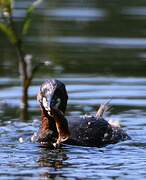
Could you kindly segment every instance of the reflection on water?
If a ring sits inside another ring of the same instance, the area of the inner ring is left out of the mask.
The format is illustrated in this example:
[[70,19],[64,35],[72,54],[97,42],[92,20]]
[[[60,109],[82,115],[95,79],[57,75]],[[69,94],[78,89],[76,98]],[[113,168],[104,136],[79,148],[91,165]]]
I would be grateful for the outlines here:
[[[116,1],[112,0],[108,1],[62,1],[56,0],[54,1],[45,1],[35,12],[32,21],[32,25],[28,35],[25,39],[25,51],[33,56],[34,64],[39,61],[48,60],[52,60],[55,65],[55,69],[51,69],[41,68],[34,80],[29,92],[30,97],[29,106],[30,118],[27,123],[19,119],[21,89],[18,77],[16,53],[14,49],[8,42],[0,31],[0,150],[0,180],[9,179],[72,179],[146,179],[145,169],[146,161],[146,141],[145,137],[146,131],[146,124],[145,120],[146,114],[146,73],[145,69],[146,65],[146,3],[144,0],[122,1]],[[39,145],[31,142],[31,136],[38,131],[40,123],[40,113],[39,106],[36,100],[36,95],[42,82],[49,77],[55,77],[61,80],[66,84],[69,95],[69,101],[66,115],[74,116],[85,114],[94,114],[99,104],[111,99],[111,104],[113,108],[106,116],[107,119],[119,121],[124,128],[132,138],[132,140],[109,146],[100,149],[94,148],[70,146],[65,146],[61,149],[51,151],[47,149],[39,147]],[[14,14],[19,28],[26,9],[32,1],[16,0]]]
[[62,44],[64,45],[67,44],[71,46],[72,45],[81,45],[83,46],[96,45],[111,48],[129,48],[127,49],[136,48],[146,48],[146,38],[112,38],[101,38],[89,37],[91,38],[85,37],[58,37],[50,38],[46,37],[38,39],[32,36],[31,39],[29,36],[28,41],[29,42],[35,42],[37,43],[38,41],[42,43],[49,43],[47,42]]
[[56,9],[44,11],[43,12],[44,15],[55,18],[55,19],[57,18],[59,20],[67,20],[71,21],[69,20],[82,21],[91,21],[89,20],[93,21],[96,20],[96,21],[101,19],[105,17],[106,16],[106,12],[103,10],[99,9],[95,8],[97,9],[85,8],[66,8],[68,9],[62,8],[58,8]]
[[[69,93],[69,104],[71,105],[75,105],[79,104],[81,107],[90,105],[88,106],[98,105],[103,102],[109,99],[112,99],[112,104],[115,105],[122,105],[133,106],[137,107],[140,106],[142,107],[146,105],[146,80],[145,78],[131,77],[120,77],[88,75],[80,76],[82,75],[66,75],[62,77],[56,77],[65,83],[68,91]],[[19,106],[21,97],[21,88],[18,80],[8,79],[9,78],[3,79],[2,77],[1,81],[4,84],[1,84],[0,96],[1,102],[1,107],[4,102],[5,106],[7,104],[13,106]],[[34,107],[34,108],[38,107],[38,103],[36,101],[36,94],[38,93],[40,85],[43,81],[43,79],[37,79],[33,82],[37,84],[36,85],[32,85],[29,92],[30,100],[30,107]],[[46,80],[49,77],[45,77]]]
[[43,79],[36,80],[30,90],[30,110],[31,117],[28,122],[23,122],[18,118],[19,114],[16,112],[19,110],[20,92],[20,86],[18,86],[18,82],[12,79],[2,80],[1,88],[0,92],[1,96],[1,100],[0,123],[0,154],[1,160],[0,169],[0,179],[24,179],[50,179],[48,178],[77,179],[91,178],[95,179],[100,178],[104,179],[107,178],[111,179],[120,178],[122,179],[127,178],[132,179],[134,171],[136,178],[146,178],[145,168],[146,158],[145,150],[146,146],[145,133],[145,120],[146,112],[145,108],[146,102],[146,82],[145,78],[127,77],[128,78],[109,77],[89,75],[66,75],[59,78],[67,85],[67,89],[69,93],[69,101],[67,115],[73,116],[76,115],[81,115],[85,113],[90,114],[88,113],[94,114],[100,103],[112,97],[111,105],[113,105],[113,109],[106,116],[107,119],[118,121],[132,138],[132,140],[105,147],[100,149],[94,148],[70,146],[67,145],[58,150],[51,150],[39,147],[39,145],[31,142],[31,136],[38,131],[40,123],[40,112],[39,107],[36,101],[36,94]]
[[125,8],[122,12],[122,13],[127,15],[136,16],[135,18],[141,19],[139,18],[145,19],[146,17],[145,18],[146,14],[146,7],[132,7],[134,8],[131,7],[127,8],[129,7]]
[[[107,2],[97,2],[93,0],[92,2],[88,1],[83,2],[81,1],[62,1],[64,2],[56,1],[54,2],[46,1],[35,11],[35,15],[32,20],[32,24],[28,36],[24,37],[26,53],[32,54],[34,58],[34,62],[51,59],[57,66],[61,66],[64,72],[71,73],[90,73],[109,74],[145,76],[145,68],[146,64],[145,57],[141,56],[145,53],[146,43],[146,32],[145,11],[146,3],[141,0],[132,4],[128,1],[122,3],[113,1]],[[1,68],[0,75],[6,75],[9,70],[14,76],[18,75],[16,65],[16,53],[13,48],[9,45],[4,36],[3,37],[0,32],[0,46]],[[31,2],[22,0],[15,3],[14,17],[16,17],[18,23],[20,23],[25,14],[25,10]],[[40,74],[42,76],[45,70],[41,69]]]

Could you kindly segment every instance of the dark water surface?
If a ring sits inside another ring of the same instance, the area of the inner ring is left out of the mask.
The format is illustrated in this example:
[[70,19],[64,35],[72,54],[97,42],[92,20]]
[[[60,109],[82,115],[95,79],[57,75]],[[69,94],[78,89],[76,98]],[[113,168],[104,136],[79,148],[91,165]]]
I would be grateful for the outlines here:
[[[30,97],[29,106],[29,111],[30,117],[28,121],[22,121],[20,118],[20,110],[21,88],[17,70],[17,62],[16,53],[14,49],[0,32],[0,180],[17,179],[39,179],[43,180],[50,179],[70,179],[68,180],[80,179],[146,179],[146,3],[144,0],[102,1],[89,0],[81,1],[77,0],[63,1],[53,0],[55,1],[45,1],[35,12],[33,19],[31,28],[28,35],[25,39],[25,51],[33,56],[34,64],[44,60],[50,60],[55,64],[53,68],[42,67],[35,78],[29,92]],[[31,141],[32,135],[37,132],[40,124],[40,112],[36,97],[40,85],[46,78],[57,78],[61,80],[66,84],[69,95],[69,101],[66,115],[71,116],[81,116],[84,114],[94,114],[101,103],[112,98],[111,104],[113,108],[105,116],[107,120],[112,120],[120,123],[132,138],[132,140],[119,143],[115,145],[110,145],[104,148],[97,148],[66,146],[58,150],[49,150],[41,147]],[[18,28],[20,28],[21,21],[24,16],[26,7],[33,1],[24,1],[20,0],[15,2],[15,9],[14,14],[17,19]]]
[[[13,79],[1,79],[5,85],[2,86],[0,93],[4,100],[1,104],[0,120],[0,157],[1,161],[0,166],[0,179],[47,179],[51,178],[74,179],[82,179],[87,178],[95,179],[99,178],[106,179],[129,179],[133,178],[146,179],[146,171],[145,167],[146,161],[146,141],[145,137],[146,131],[146,108],[146,82],[145,78],[139,78],[133,77],[125,78],[84,75],[85,76],[77,75],[66,75],[59,79],[66,83],[69,94],[69,102],[67,115],[74,116],[92,113],[93,115],[100,103],[111,97],[113,98],[111,104],[113,105],[113,109],[106,115],[107,120],[111,120],[118,121],[129,134],[132,138],[132,140],[109,146],[100,149],[96,148],[89,148],[70,146],[65,145],[62,149],[51,151],[47,149],[39,147],[38,144],[31,142],[31,136],[38,130],[40,122],[39,108],[35,96],[40,86],[33,86],[30,90],[30,94],[32,98],[30,102],[30,108],[31,120],[24,122],[17,118],[19,113],[17,113],[20,102],[20,87],[16,85],[18,83]],[[35,81],[40,85],[43,79]],[[15,83],[12,85],[8,84]]]

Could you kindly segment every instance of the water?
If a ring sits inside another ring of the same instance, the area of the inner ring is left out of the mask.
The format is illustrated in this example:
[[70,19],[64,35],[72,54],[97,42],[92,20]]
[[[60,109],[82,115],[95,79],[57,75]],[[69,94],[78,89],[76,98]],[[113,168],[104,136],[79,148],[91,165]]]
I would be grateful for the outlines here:
[[[86,178],[90,179],[120,179],[129,179],[134,178],[132,174],[135,174],[135,179],[140,178],[146,178],[145,167],[146,157],[145,122],[146,111],[145,108],[146,102],[143,100],[146,99],[146,82],[145,78],[137,78],[131,77],[127,78],[111,77],[101,77],[88,75],[84,76],[80,75],[76,76],[67,75],[60,78],[67,85],[67,89],[69,93],[69,101],[67,115],[72,116],[77,115],[81,115],[85,113],[89,114],[90,113],[94,114],[100,103],[106,101],[109,97],[113,98],[111,102],[113,109],[107,113],[106,118],[114,120],[119,122],[132,138],[132,140],[119,143],[115,145],[110,145],[104,148],[97,148],[69,146],[67,145],[58,150],[51,150],[39,147],[38,144],[31,142],[31,136],[38,130],[40,122],[39,107],[36,101],[36,94],[40,86],[33,86],[30,90],[30,95],[32,98],[30,102],[30,108],[31,118],[27,123],[17,118],[13,119],[20,103],[20,87],[15,85],[16,81],[15,81],[14,85],[9,85],[10,81],[2,79],[4,86],[0,93],[6,101],[2,103],[1,113],[0,134],[0,156],[1,160],[0,169],[0,179],[45,179],[49,178],[60,179],[82,179]],[[41,83],[44,79],[36,81]],[[6,93],[4,97],[3,91]],[[14,81],[11,78],[11,83]],[[8,94],[5,92],[11,92]]]
[[[145,136],[146,132],[146,73],[145,69],[146,65],[146,3],[144,0],[122,1],[84,1],[54,1],[46,1],[35,11],[29,35],[25,37],[25,43],[24,48],[27,53],[33,56],[34,64],[44,60],[49,60],[53,62],[53,67],[42,67],[35,77],[29,91],[29,118],[26,122],[20,119],[20,108],[21,90],[20,81],[18,77],[16,52],[4,36],[0,32],[0,139],[0,180],[16,179],[39,179],[43,180],[50,179],[67,179],[71,180],[78,179],[146,179],[146,140]],[[79,116],[85,114],[94,114],[101,103],[111,99],[112,110],[105,115],[106,120],[111,120],[118,121],[121,125],[132,138],[132,140],[127,141],[101,148],[79,147],[66,145],[60,149],[56,150],[51,150],[39,147],[39,145],[31,141],[32,135],[38,131],[40,123],[40,111],[39,106],[36,100],[36,95],[39,90],[40,85],[46,78],[57,78],[65,83],[68,91],[69,98],[66,116]],[[17,19],[17,24],[21,25],[21,21],[25,14],[25,9],[33,1],[26,1],[20,0],[15,2],[15,8],[14,15]]]

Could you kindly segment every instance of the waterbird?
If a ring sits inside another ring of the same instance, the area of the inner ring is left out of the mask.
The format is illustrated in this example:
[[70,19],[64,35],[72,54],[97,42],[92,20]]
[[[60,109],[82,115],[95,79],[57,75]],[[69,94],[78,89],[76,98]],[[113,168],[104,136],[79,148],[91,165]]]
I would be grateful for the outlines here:
[[38,94],[37,95],[37,99],[40,105],[41,111],[41,126],[38,133],[37,137],[37,141],[39,142],[41,146],[51,148],[59,148],[62,144],[66,144],[79,146],[96,147],[100,148],[108,145],[113,144],[130,139],[130,137],[119,125],[109,122],[103,118],[104,113],[109,109],[109,101],[103,104],[101,104],[96,114],[94,115],[86,115],[79,117],[66,117],[65,115],[66,107],[67,109],[68,94],[64,83],[58,80],[54,79],[50,79],[45,81],[41,86]]

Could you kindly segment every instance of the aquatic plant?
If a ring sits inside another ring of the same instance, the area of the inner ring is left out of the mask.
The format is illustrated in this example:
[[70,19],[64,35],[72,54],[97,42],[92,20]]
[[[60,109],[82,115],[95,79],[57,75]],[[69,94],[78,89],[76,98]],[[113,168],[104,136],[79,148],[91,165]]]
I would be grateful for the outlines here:
[[23,40],[24,38],[27,34],[29,30],[31,23],[32,19],[32,15],[34,11],[43,0],[37,0],[35,1],[27,8],[25,17],[24,17],[21,25],[21,29],[18,31],[16,27],[15,19],[13,15],[14,8],[14,0],[0,0],[0,11],[1,15],[0,30],[1,31],[4,33],[15,48],[17,53],[19,64],[19,71],[22,84],[22,91],[21,112],[22,119],[27,119],[28,117],[28,90],[32,81],[34,75],[37,69],[39,68],[40,64],[34,65],[32,68],[32,55],[28,55],[24,50],[23,45]]

